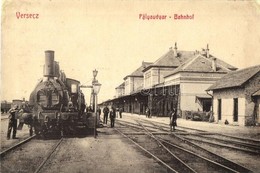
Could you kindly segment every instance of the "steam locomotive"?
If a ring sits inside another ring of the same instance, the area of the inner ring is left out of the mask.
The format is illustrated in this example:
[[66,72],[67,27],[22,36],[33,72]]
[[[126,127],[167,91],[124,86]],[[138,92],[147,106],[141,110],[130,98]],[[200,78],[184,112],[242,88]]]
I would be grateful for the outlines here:
[[32,92],[29,99],[29,106],[32,111],[32,122],[31,126],[34,127],[35,133],[38,134],[45,135],[49,133],[58,133],[62,136],[66,133],[75,133],[79,129],[83,129],[91,131],[94,129],[94,115],[90,113],[87,113],[84,111],[86,107],[84,95],[80,89],[80,83],[78,80],[67,78],[64,72],[60,70],[59,64],[54,59],[54,51],[48,50],[45,53],[45,64],[43,68],[43,77],[37,84],[35,88]]

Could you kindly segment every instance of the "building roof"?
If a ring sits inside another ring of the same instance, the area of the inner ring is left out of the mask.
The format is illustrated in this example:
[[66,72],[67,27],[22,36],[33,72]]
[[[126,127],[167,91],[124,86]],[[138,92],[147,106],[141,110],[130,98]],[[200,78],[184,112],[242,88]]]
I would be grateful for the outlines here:
[[252,94],[252,96],[260,96],[260,88],[259,90]]
[[207,89],[208,90],[224,89],[225,88],[238,87],[243,85],[244,84],[255,75],[260,72],[260,65],[256,65],[258,66],[255,66],[243,69],[236,71],[235,71],[230,72],[224,76],[214,84]]
[[[189,59],[188,59],[184,62],[178,67],[171,72],[170,72],[164,76],[166,77],[170,76],[179,72],[210,72],[225,73],[229,72],[231,70],[235,70],[236,68],[226,63],[211,55],[209,55],[209,58],[201,54],[199,54],[197,53],[196,55]],[[212,63],[215,59],[216,69],[217,70],[213,70]]]
[[196,94],[196,99],[211,99],[212,97],[210,95],[206,94],[198,94],[197,96]]
[[114,89],[124,89],[125,87],[125,83],[124,82],[117,87]]
[[142,73],[143,69],[144,69],[151,64],[153,63],[149,62],[144,62],[143,60],[142,65],[129,75],[128,75],[125,77],[123,78],[126,79],[128,77],[143,77],[143,71]]
[[157,66],[179,66],[180,64],[188,59],[189,59],[194,56],[194,51],[178,51],[178,55],[179,56],[175,57],[174,52],[170,47],[170,50],[164,55],[154,62],[152,65]]
[[168,52],[162,56],[157,60],[153,63],[143,70],[143,72],[148,70],[153,67],[177,67],[182,63],[188,59],[189,59],[194,56],[194,51],[177,51],[179,56],[175,57],[174,52],[171,47]]
[[[171,47],[168,52],[162,56],[157,60],[153,63],[145,68],[143,71],[144,72],[148,70],[153,67],[172,67],[176,68],[182,65],[186,62],[187,63],[197,57],[199,54],[204,57],[206,58],[205,55],[202,55],[200,53],[199,51],[187,51],[177,50],[177,57],[176,57],[173,49]],[[221,67],[226,68],[230,70],[236,70],[237,68],[229,64],[225,63],[225,62],[210,55],[210,58],[216,58],[216,62],[220,68]],[[194,64],[192,68],[191,66],[192,71],[197,71],[197,70],[193,68],[201,69],[199,65],[197,68],[197,64]],[[204,54],[206,53],[204,51],[204,53],[202,52]],[[210,65],[211,67],[211,63],[210,61]],[[207,69],[204,70],[207,71]]]

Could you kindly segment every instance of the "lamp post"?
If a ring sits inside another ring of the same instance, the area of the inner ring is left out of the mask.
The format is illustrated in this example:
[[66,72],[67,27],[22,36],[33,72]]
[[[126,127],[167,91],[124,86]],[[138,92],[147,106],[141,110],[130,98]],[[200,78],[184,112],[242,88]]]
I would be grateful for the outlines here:
[[94,78],[92,82],[92,89],[93,103],[93,107],[95,115],[94,120],[94,138],[96,138],[96,131],[97,115],[97,94],[99,93],[101,86],[101,85],[96,78],[98,71],[95,69],[93,72],[93,76]]
[[93,69],[93,73],[92,88],[92,94],[91,92],[92,96],[92,100],[93,98],[92,103],[92,111],[93,109],[95,113],[95,96],[94,89],[93,88],[95,83],[97,82],[96,77],[98,73],[99,72],[95,69],[94,71]]

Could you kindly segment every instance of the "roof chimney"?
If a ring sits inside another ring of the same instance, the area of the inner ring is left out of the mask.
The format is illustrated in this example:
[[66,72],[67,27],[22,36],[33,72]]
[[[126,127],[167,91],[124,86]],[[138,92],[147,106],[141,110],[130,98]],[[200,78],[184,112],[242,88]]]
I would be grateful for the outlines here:
[[142,66],[145,67],[146,64],[143,60],[142,62]]
[[209,57],[209,45],[207,43],[206,56],[208,59]]
[[174,56],[177,57],[178,56],[177,47],[177,43],[175,42],[174,52]]
[[217,71],[216,66],[216,58],[214,56],[212,59],[212,69],[215,73],[216,69]]

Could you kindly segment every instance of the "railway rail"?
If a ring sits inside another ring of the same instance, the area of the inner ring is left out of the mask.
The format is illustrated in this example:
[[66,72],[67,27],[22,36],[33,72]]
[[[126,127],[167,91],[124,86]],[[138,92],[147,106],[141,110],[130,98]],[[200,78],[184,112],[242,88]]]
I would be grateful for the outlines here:
[[[195,131],[185,133],[178,133],[180,132],[179,127],[178,128],[174,134],[182,135],[186,140],[188,140],[196,142],[204,143],[220,147],[229,148],[235,150],[241,151],[247,153],[260,155],[260,141],[248,138],[236,137],[229,135],[222,134],[216,133],[212,133],[195,129],[193,129]],[[170,130],[166,129],[166,125],[161,123],[156,124],[153,122],[146,120],[140,120],[143,122],[152,124],[154,127],[163,131],[168,131]],[[198,138],[192,138],[192,136],[196,136]],[[188,128],[186,129],[193,130],[191,129],[193,128]],[[220,137],[224,138],[226,139],[220,139],[222,138]],[[182,130],[180,131],[182,132],[184,131]]]
[[[22,151],[28,151],[28,147],[29,147],[29,149],[32,145],[36,146],[35,143],[36,141],[36,144],[38,140],[34,140],[36,136],[37,135],[33,135],[33,136],[27,138],[16,144],[1,152],[1,160],[5,158],[6,157],[14,157],[12,154],[17,154],[16,152],[21,153],[16,156],[16,157],[21,158],[23,158],[24,152]],[[22,171],[31,172],[37,173],[41,171],[41,170],[47,162],[48,160],[56,150],[63,140],[63,138],[60,139],[59,139],[57,143],[56,140],[54,145],[52,142],[49,144],[48,144],[49,146],[52,145],[52,147],[47,147],[51,149],[47,149],[46,151],[49,152],[45,155],[47,156],[42,157],[42,154],[39,158],[35,158],[35,160],[32,167],[29,168],[29,170],[22,168]],[[19,170],[21,169],[21,165],[17,164],[20,166],[15,166],[13,168],[9,168],[5,167],[5,169],[9,170],[15,170],[15,169]],[[27,145],[25,146],[23,145],[28,144],[30,145],[28,146]],[[44,151],[44,148],[42,148],[40,149]],[[42,139],[40,143],[44,142],[42,141]],[[30,143],[28,142],[31,141]],[[23,164],[25,164],[24,162]],[[24,167],[23,165],[22,167]],[[20,148],[22,149],[19,149]],[[6,158],[7,159],[9,158]],[[38,165],[40,166],[37,166]]]
[[[192,156],[187,156],[187,153],[188,153],[194,156],[191,157],[199,157],[199,159],[197,159],[202,161],[196,164],[210,164],[206,162],[209,162],[214,165],[216,165],[212,167],[218,167],[218,172],[219,170],[219,166],[225,172],[254,172],[243,166],[233,162],[223,157],[209,151],[203,148],[196,144],[185,139],[174,133],[170,133],[171,136],[174,136],[174,138],[175,143],[177,139],[177,144],[173,144],[172,141],[170,142],[160,137],[155,137],[156,134],[150,133],[148,136],[158,138],[156,139],[161,141],[160,142],[168,147],[174,147],[176,148],[172,151],[181,150],[178,155],[183,155],[182,158],[185,159],[190,157]],[[192,149],[186,150],[184,148],[184,146],[188,144],[189,148],[193,147],[193,151],[190,150]],[[142,128],[146,128],[145,126],[141,125],[140,121],[138,125],[144,127]],[[156,125],[149,121],[152,125],[156,126],[158,125]],[[195,161],[191,162],[192,163],[196,162],[196,158]],[[204,170],[200,170],[199,172],[203,171]],[[182,153],[186,153],[185,157],[185,154]],[[136,126],[138,126],[137,123]],[[127,136],[127,135],[128,134],[124,135]],[[184,161],[187,162],[187,160]],[[127,122],[122,122],[125,123]],[[158,126],[157,129],[159,128]]]
[[39,173],[40,171],[44,166],[47,162],[48,160],[60,145],[62,143],[63,139],[62,137],[53,147],[45,158],[34,172],[35,173]]
[[31,136],[27,138],[12,146],[6,149],[0,153],[0,157],[2,158],[8,153],[12,151],[18,147],[28,142],[34,138],[36,137],[36,135],[32,135],[34,136]]
[[247,153],[255,154],[260,155],[260,150],[259,146],[252,144],[245,143],[241,142],[228,140],[224,140],[212,137],[205,136],[197,134],[192,134],[186,135],[188,134],[181,134],[183,135],[185,139],[192,141],[199,142],[199,143],[203,143],[216,146],[219,147],[230,148],[228,149],[238,150]]

